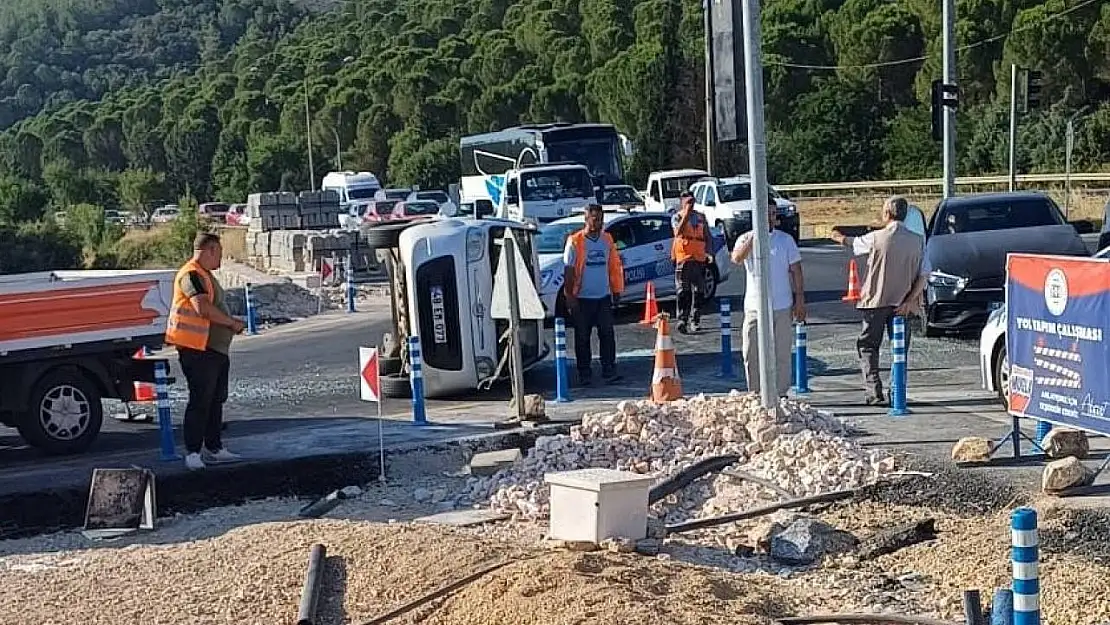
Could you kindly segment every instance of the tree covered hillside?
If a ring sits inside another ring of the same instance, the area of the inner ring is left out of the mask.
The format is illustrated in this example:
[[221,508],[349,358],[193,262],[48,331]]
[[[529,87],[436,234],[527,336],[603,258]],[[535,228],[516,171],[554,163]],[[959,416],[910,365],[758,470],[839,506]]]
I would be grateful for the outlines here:
[[131,85],[168,77],[174,70],[192,70],[200,63],[224,55],[252,25],[277,38],[306,13],[290,0],[9,0],[0,7],[0,92],[0,128],[7,127],[22,118],[80,99],[98,99],[104,94]]
[[[703,164],[703,51],[701,0],[351,0],[299,23],[293,31],[276,39],[272,8],[279,2],[135,0],[134,16],[123,31],[106,31],[75,18],[33,32],[56,33],[62,52],[39,41],[50,60],[37,68],[10,60],[3,90],[10,98],[36,90],[45,101],[66,89],[102,101],[76,101],[19,122],[0,135],[0,219],[39,219],[46,208],[26,198],[47,197],[58,208],[82,203],[111,207],[121,202],[121,180],[165,180],[170,195],[190,190],[197,198],[241,201],[251,191],[308,188],[305,142],[305,89],[311,110],[316,177],[333,168],[337,136],[345,168],[371,169],[392,183],[442,187],[459,177],[457,136],[526,122],[600,120],[614,123],[632,138],[638,151],[631,168],[637,184],[653,168]],[[929,137],[928,84],[940,75],[940,8],[937,0],[769,0],[764,3],[763,26],[770,175],[779,183],[938,175],[941,149]],[[1075,168],[1091,170],[1110,162],[1110,4],[1100,0],[959,0],[959,172],[964,175],[1005,171],[1009,63],[1044,70],[1044,105],[1021,120],[1020,164],[1023,170],[1062,170],[1065,120],[1086,104],[1092,107],[1077,128]],[[105,37],[120,37],[128,50],[162,50],[160,59],[134,53],[133,78],[172,65],[172,59],[199,55],[204,65],[161,81],[110,80],[112,62],[66,51],[93,45]],[[726,146],[721,174],[747,169],[743,144]],[[183,25],[164,44],[153,34],[162,20]],[[182,20],[194,10],[207,11],[208,19]],[[259,20],[245,25],[240,16],[248,11]],[[10,24],[2,40],[14,41]],[[218,51],[237,37],[229,53]]]

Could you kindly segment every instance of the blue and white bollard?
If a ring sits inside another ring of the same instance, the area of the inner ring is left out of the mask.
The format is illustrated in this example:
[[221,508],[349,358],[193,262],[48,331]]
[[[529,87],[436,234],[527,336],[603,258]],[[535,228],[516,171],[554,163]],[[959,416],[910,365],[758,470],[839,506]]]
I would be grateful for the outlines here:
[[568,374],[568,366],[566,348],[566,334],[565,319],[556,317],[554,322],[555,342],[556,388],[556,402],[570,402],[571,400],[569,389]]
[[419,337],[411,336],[408,341],[411,371],[410,378],[412,392],[413,424],[422,425],[427,424],[424,394],[421,348]]
[[1038,561],[1039,557],[1037,523],[1037,512],[1031,508],[1019,508],[1012,513],[1011,521],[1012,535],[1012,561],[1013,625],[1040,625]]
[[156,406],[158,417],[160,440],[160,461],[170,461],[180,459],[180,455],[176,454],[172,418],[168,394],[168,377],[169,367],[167,361],[156,362],[154,373],[155,380]]
[[807,331],[805,322],[795,324],[794,362],[793,362],[795,385],[794,390],[795,394],[801,395],[810,393],[808,385],[807,356]]
[[355,302],[356,291],[353,276],[353,264],[351,258],[348,257],[345,274],[346,283],[347,305],[347,313],[356,313]]
[[1053,428],[1053,426],[1050,422],[1044,421],[1038,421],[1036,425],[1035,440],[1036,445],[1043,448],[1043,442],[1045,438]]
[[719,298],[721,345],[721,352],[720,371],[717,377],[730,378],[734,377],[731,337],[731,301],[726,297]]
[[893,328],[891,344],[892,345],[891,386],[891,404],[888,414],[892,416],[902,416],[908,414],[907,403],[907,374],[906,333],[905,318],[901,316],[894,316],[892,324]]
[[244,287],[244,293],[246,304],[246,312],[247,334],[250,335],[256,335],[257,333],[255,305],[251,293],[251,283],[246,283]]
[[990,625],[1013,625],[1013,597],[1012,590],[1007,588],[999,588],[995,590],[992,602]]

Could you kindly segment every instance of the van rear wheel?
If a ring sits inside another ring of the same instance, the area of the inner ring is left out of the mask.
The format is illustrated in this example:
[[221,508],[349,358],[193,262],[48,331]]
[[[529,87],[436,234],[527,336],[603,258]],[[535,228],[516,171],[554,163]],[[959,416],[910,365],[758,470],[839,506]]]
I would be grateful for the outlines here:
[[401,372],[385,375],[380,375],[380,382],[382,395],[387,398],[398,399],[410,399],[412,396],[412,389],[410,379],[408,375]]
[[102,398],[98,388],[75,366],[63,366],[50,371],[43,375],[35,385],[29,398],[27,410],[19,420],[17,426],[21,435],[27,442],[49,454],[56,455],[81,453],[90,447],[97,437],[102,426],[103,414]]
[[363,231],[369,246],[376,249],[387,249],[399,247],[399,238],[402,231],[412,224],[408,223],[383,223],[370,226]]

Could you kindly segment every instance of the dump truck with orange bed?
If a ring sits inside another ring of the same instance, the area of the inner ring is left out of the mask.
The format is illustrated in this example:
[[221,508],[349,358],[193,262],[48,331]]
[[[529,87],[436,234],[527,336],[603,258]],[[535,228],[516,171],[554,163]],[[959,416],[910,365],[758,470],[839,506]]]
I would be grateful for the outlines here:
[[135,359],[135,353],[143,348],[161,348],[171,302],[174,270],[101,271],[43,272],[0,276],[0,424],[17,428],[24,441],[50,454],[79,453],[89,448],[102,428],[104,399],[134,400],[135,382],[153,382],[156,359]]

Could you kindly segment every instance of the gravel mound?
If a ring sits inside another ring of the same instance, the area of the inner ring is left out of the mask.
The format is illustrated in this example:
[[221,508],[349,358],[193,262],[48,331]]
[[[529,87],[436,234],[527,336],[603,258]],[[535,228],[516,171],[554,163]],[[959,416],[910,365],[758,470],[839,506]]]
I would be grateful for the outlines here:
[[[471,479],[469,497],[476,501],[488,501],[492,507],[521,519],[542,519],[549,514],[549,492],[542,479],[545,473],[586,468],[612,468],[665,478],[709,457],[734,454],[742,459],[735,467],[773,483],[798,497],[833,490],[856,487],[872,482],[894,469],[894,460],[878,452],[865,452],[855,443],[843,437],[845,427],[838,419],[798,401],[783,399],[777,411],[765,411],[754,394],[734,392],[726,397],[701,396],[661,405],[648,401],[622,401],[615,411],[589,414],[567,435],[540,438],[523,459],[492,477]],[[777,500],[781,496],[766,488],[724,474],[705,477],[663,501],[656,512],[670,521],[735,511],[756,505],[760,499]]]

